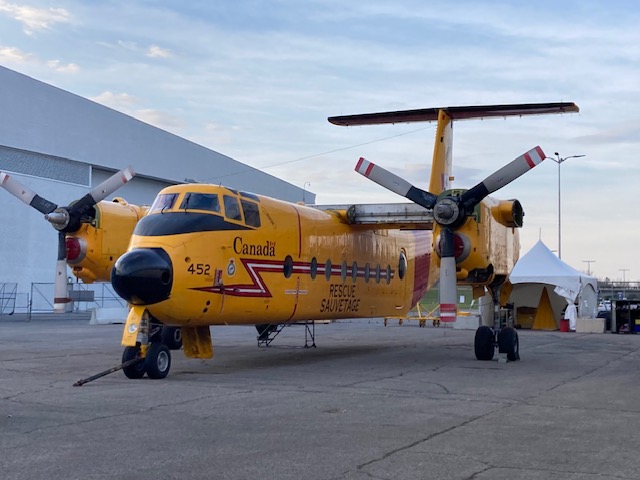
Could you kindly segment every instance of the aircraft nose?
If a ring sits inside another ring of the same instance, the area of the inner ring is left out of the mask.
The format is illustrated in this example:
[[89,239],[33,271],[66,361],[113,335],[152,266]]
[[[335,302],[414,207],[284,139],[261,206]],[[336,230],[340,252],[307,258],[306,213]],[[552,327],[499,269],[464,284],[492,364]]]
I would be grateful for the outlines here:
[[116,292],[129,303],[135,305],[148,305],[160,302],[169,298],[172,286],[173,277],[171,260],[169,256],[162,248],[141,248],[127,252],[117,260],[111,273],[111,282]]

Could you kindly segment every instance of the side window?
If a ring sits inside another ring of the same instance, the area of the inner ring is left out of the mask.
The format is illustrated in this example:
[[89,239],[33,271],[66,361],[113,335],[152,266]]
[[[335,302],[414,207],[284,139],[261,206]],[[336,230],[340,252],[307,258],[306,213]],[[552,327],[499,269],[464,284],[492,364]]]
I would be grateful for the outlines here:
[[230,219],[240,221],[242,220],[241,216],[239,203],[237,198],[226,195],[225,194],[224,199],[225,216]]
[[292,276],[293,270],[293,260],[291,256],[287,255],[285,259],[283,267],[283,271],[285,278],[289,278]]
[[312,280],[314,280],[316,278],[317,274],[318,266],[316,257],[313,257],[310,264],[310,275]]
[[398,269],[398,273],[400,280],[403,280],[405,276],[407,268],[407,260],[406,255],[404,251],[401,251],[399,260]]
[[341,274],[342,282],[344,283],[346,279],[347,275],[347,269],[348,269],[346,261],[343,261],[341,267]]
[[241,199],[241,203],[246,225],[254,227],[260,227],[261,224],[258,205],[255,203]]
[[355,260],[352,265],[352,279],[354,283],[356,282],[358,274],[358,268],[357,263]]
[[331,280],[332,270],[332,263],[330,259],[327,259],[326,263],[325,264],[325,276],[327,281],[329,281]]

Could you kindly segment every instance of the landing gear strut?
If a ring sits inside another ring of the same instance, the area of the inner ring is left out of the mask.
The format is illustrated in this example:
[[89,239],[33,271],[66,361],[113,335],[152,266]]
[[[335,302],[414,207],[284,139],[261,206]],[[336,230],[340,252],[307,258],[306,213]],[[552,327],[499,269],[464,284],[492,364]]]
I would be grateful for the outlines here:
[[501,284],[491,286],[491,294],[494,305],[494,323],[493,327],[483,325],[478,328],[475,335],[474,344],[474,352],[477,359],[483,361],[493,360],[496,348],[501,356],[500,358],[510,361],[516,361],[520,359],[519,350],[519,342],[517,330],[514,328],[513,313],[513,306],[508,304],[506,308],[500,308],[500,296]]

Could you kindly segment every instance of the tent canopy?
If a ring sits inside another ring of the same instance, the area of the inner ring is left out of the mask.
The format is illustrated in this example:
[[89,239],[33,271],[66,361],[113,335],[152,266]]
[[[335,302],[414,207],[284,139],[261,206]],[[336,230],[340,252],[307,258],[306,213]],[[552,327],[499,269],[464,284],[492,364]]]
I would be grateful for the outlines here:
[[556,256],[542,241],[538,241],[531,250],[518,260],[511,273],[509,278],[515,289],[522,289],[525,285],[540,284],[549,285],[555,287],[553,292],[565,298],[567,303],[573,303],[577,301],[581,316],[595,316],[597,305],[597,283],[596,279],[571,267]]

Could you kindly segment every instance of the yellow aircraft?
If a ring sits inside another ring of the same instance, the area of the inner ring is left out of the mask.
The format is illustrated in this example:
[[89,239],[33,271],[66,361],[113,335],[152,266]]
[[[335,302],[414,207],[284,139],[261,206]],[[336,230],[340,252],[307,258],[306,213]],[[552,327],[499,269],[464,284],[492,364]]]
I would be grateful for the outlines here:
[[[518,228],[522,226],[523,210],[518,200],[499,201],[488,196],[543,161],[545,156],[539,146],[527,152],[468,190],[450,189],[452,120],[580,111],[573,102],[440,108],[334,117],[328,120],[339,126],[438,120],[429,191],[420,190],[401,178],[361,158],[355,170],[414,203],[331,206],[306,206],[208,184],[182,184],[162,189],[149,209],[124,203],[100,201],[131,176],[130,170],[120,172],[74,205],[60,208],[41,207],[42,198],[18,192],[23,187],[3,173],[0,183],[20,199],[41,211],[66,237],[66,252],[60,253],[58,262],[68,260],[75,274],[88,281],[102,280],[116,258],[110,277],[115,291],[131,305],[122,337],[124,374],[130,378],[165,378],[172,363],[167,339],[159,335],[159,327],[180,327],[185,355],[191,358],[212,358],[213,352],[209,325],[252,324],[263,326],[311,320],[405,315],[439,279],[440,283],[440,314],[443,321],[456,320],[456,283],[471,285],[478,296],[488,286],[497,306],[504,302],[499,293],[519,255]],[[484,326],[476,331],[475,352],[477,359],[491,360],[496,346],[512,360],[520,358],[516,329]],[[132,229],[128,250],[121,256],[124,240]],[[106,225],[121,225],[110,239]]]

